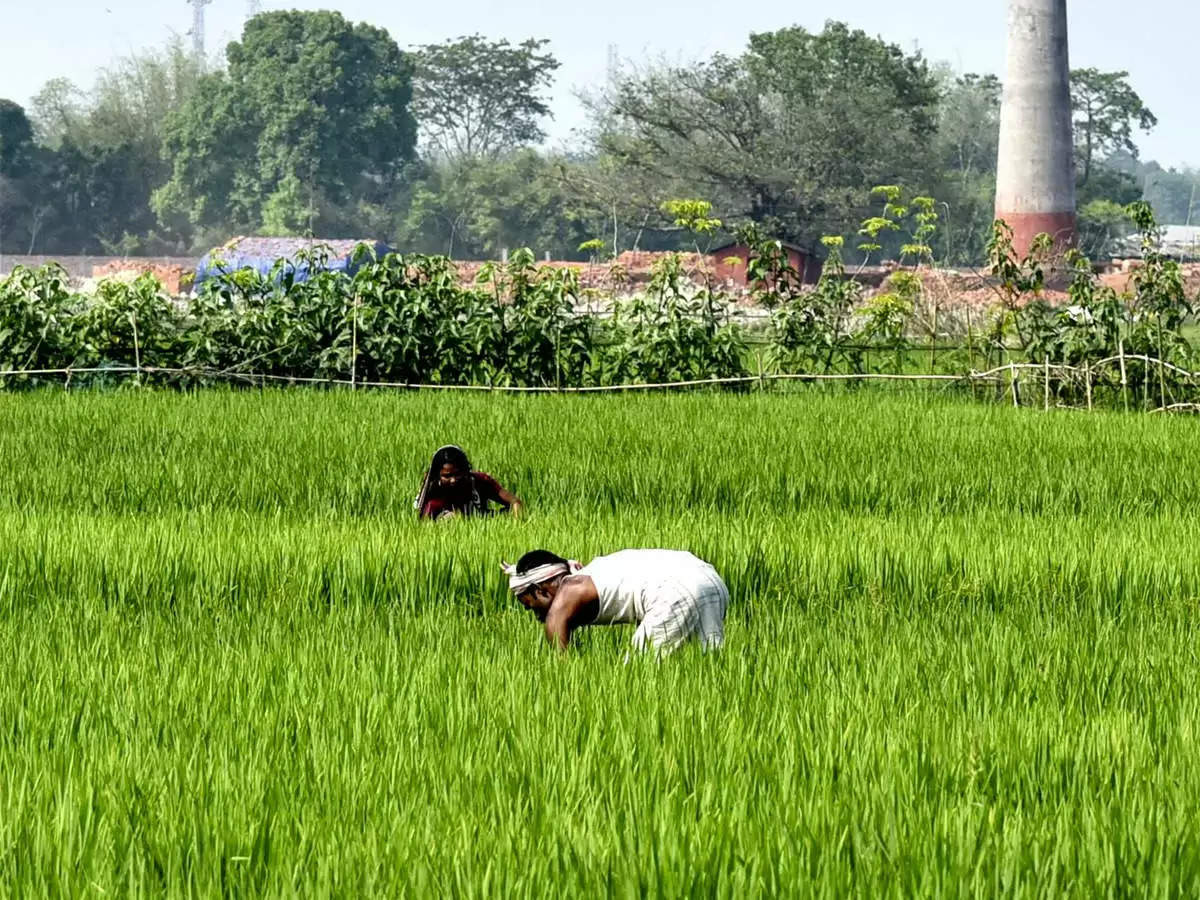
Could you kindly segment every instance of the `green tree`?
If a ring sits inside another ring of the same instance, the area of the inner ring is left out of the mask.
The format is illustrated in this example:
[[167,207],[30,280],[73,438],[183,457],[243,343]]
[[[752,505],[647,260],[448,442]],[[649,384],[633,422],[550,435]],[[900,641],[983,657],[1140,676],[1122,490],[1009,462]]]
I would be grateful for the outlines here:
[[30,207],[33,193],[29,177],[35,150],[33,139],[33,127],[23,107],[12,101],[0,98],[0,255],[4,252],[6,246],[17,241],[24,242],[29,230]]
[[494,258],[505,248],[529,247],[558,259],[580,258],[579,245],[594,236],[603,213],[580,202],[571,194],[568,183],[562,178],[562,160],[526,148],[501,157],[489,170],[477,169],[476,192],[479,202],[474,219],[474,227],[483,240],[483,250],[488,258]]
[[548,252],[556,259],[580,257],[579,245],[593,236],[603,215],[573,195],[570,184],[561,176],[566,161],[525,148],[491,159],[482,159],[469,163],[442,163],[426,168],[415,185],[397,228],[396,242],[407,250],[450,255],[462,259],[497,259],[503,249],[531,248],[538,253]]
[[1085,68],[1071,71],[1071,89],[1079,185],[1087,185],[1098,162],[1118,151],[1124,151],[1136,158],[1139,153],[1132,135],[1135,127],[1146,133],[1156,126],[1157,120],[1128,81],[1128,71],[1102,72],[1094,68]]
[[166,145],[174,166],[169,180],[154,196],[154,208],[166,226],[207,229],[210,237],[222,231],[269,229],[281,233],[303,233],[312,229],[327,237],[356,236],[364,220],[377,214],[364,208],[386,204],[415,145],[415,122],[409,110],[412,65],[385,31],[365,24],[350,24],[337,12],[286,12],[264,13],[248,21],[241,40],[227,47],[228,70],[206,76],[189,102],[168,120]]
[[201,73],[191,53],[176,39],[162,48],[129,55],[101,71],[91,91],[85,92],[66,79],[54,79],[44,86],[32,103],[34,131],[41,146],[35,155],[40,189],[37,196],[38,235],[31,235],[31,245],[41,240],[49,252],[152,252],[175,248],[154,233],[158,223],[150,207],[151,192],[169,177],[170,168],[164,153],[164,123],[172,111],[182,105],[195,88]]
[[10,100],[0,99],[0,176],[15,177],[23,176],[28,170],[34,149],[32,125],[23,107]]
[[593,230],[589,238],[603,242],[605,254],[614,256],[626,250],[682,250],[689,246],[688,235],[664,213],[665,192],[658,174],[648,169],[632,167],[610,153],[599,152],[557,158],[555,164],[566,195],[574,207],[585,211]]
[[423,45],[414,51],[415,69],[412,106],[423,140],[432,155],[451,162],[478,157],[493,157],[526,145],[538,143],[546,137],[539,123],[550,114],[546,93],[560,64],[545,48],[549,41],[530,39],[514,46],[506,40],[490,41],[477,34],[438,44]]
[[1111,200],[1097,199],[1084,204],[1078,208],[1078,249],[1089,259],[1101,258],[1110,254],[1115,240],[1130,233],[1131,229],[1126,208]]
[[[194,91],[203,73],[203,67],[180,39],[174,38],[160,50],[150,50],[125,57],[100,72],[87,102],[85,122],[88,140],[107,147],[129,142],[146,148],[146,159],[155,159],[157,166],[162,167],[162,145],[167,122],[172,113],[183,106]],[[71,123],[69,96],[60,115],[66,123]]]
[[12,101],[0,100],[0,254],[7,252],[33,253],[40,248],[39,244],[48,223],[52,220],[59,196],[52,178],[54,154],[39,145],[36,97],[31,118],[20,105]]
[[1154,160],[1143,162],[1125,150],[1120,150],[1107,157],[1102,167],[1104,171],[1116,171],[1127,177],[1127,183],[1132,185],[1135,192],[1133,199],[1123,202],[1127,207],[1132,200],[1144,199],[1151,204],[1157,222],[1165,224],[1185,225],[1200,221],[1200,171],[1187,167],[1180,169],[1166,168]]
[[1200,221],[1200,207],[1197,203],[1200,198],[1200,171],[1190,168],[1178,169],[1172,168],[1166,169],[1156,162],[1150,161],[1138,173],[1142,182],[1145,199],[1152,204],[1157,220],[1165,224],[1195,224]]
[[57,150],[70,135],[77,138],[86,118],[87,96],[75,83],[66,78],[54,78],[47,82],[33,99],[31,105],[31,116],[38,144]]
[[936,153],[928,191],[944,203],[945,218],[938,233],[938,257],[952,264],[979,264],[984,257],[994,215],[996,166],[998,153],[1001,84],[995,76],[968,74],[958,77],[943,73],[942,93],[938,109],[938,131],[933,143]]
[[719,54],[694,66],[660,66],[623,76],[611,89],[589,99],[599,149],[633,169],[656,174],[660,187],[659,203],[673,196],[706,196],[729,218],[747,218],[766,225],[782,237],[812,244],[823,233],[845,230],[866,203],[872,185],[898,182],[926,168],[929,140],[936,128],[938,82],[920,54],[915,54],[832,21],[818,34],[796,27],[751,36],[747,51],[737,58]]

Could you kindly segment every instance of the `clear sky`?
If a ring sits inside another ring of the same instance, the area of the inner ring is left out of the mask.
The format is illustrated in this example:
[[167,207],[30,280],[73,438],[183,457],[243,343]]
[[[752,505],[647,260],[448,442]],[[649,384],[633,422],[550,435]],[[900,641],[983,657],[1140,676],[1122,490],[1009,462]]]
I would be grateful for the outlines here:
[[[1005,0],[925,0],[919,3],[898,3],[893,0],[858,0],[854,4],[795,0],[759,0],[749,3],[708,0],[605,0],[596,3],[468,0],[441,3],[352,0],[289,3],[263,0],[262,8],[338,8],[347,17],[385,27],[402,47],[438,41],[471,32],[514,40],[545,36],[563,64],[555,93],[553,137],[562,139],[583,120],[573,89],[603,81],[609,44],[615,44],[622,59],[666,58],[683,62],[717,50],[738,51],[749,33],[797,24],[817,30],[827,18],[839,18],[910,49],[918,45],[931,60],[948,62],[955,70],[1003,73]],[[1139,136],[1143,159],[1157,159],[1165,165],[1200,164],[1200,101],[1193,79],[1195,35],[1200,33],[1200,4],[1194,0],[1071,0],[1072,65],[1130,70],[1134,86],[1159,119],[1159,126],[1150,136]],[[0,0],[0,95],[25,104],[46,80],[62,75],[88,87],[96,70],[115,58],[189,31],[192,8],[183,0],[94,0],[88,4],[63,0]],[[247,7],[245,0],[213,0],[207,10],[209,51],[237,36]]]

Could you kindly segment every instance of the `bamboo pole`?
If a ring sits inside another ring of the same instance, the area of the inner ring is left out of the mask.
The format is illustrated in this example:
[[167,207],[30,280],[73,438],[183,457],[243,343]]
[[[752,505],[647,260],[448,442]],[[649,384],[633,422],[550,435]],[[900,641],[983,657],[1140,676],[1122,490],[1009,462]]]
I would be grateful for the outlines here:
[[[141,382],[141,375],[142,369],[140,355],[140,345],[136,321],[136,314],[131,311],[130,316],[135,353],[136,381],[140,386]],[[69,374],[68,376],[68,384],[69,382]]]
[[359,301],[359,296],[356,291],[354,299],[352,326],[352,346],[350,380],[350,389],[355,391],[356,385],[357,354],[358,352],[357,334]]
[[1016,368],[1015,364],[1010,364],[1009,368],[1010,378],[1010,385],[1014,409],[1020,407]]
[[1177,403],[1161,409],[1152,410],[1152,414],[1160,414],[1183,411],[1200,413],[1200,404],[1190,403]]
[[[968,371],[974,371],[974,354],[972,330],[971,308],[967,303],[966,310],[967,330],[966,339],[967,337]],[[976,399],[977,394],[975,380],[971,381],[972,398]]]
[[933,305],[932,328],[930,354],[931,372],[936,372],[938,312],[938,305],[935,297]]
[[1093,404],[1092,383],[1090,362],[1085,362],[1085,385],[1087,404],[1088,412],[1093,411]]
[[[0,371],[0,377],[18,376],[49,375],[92,374],[100,373],[115,374],[131,374],[140,371],[138,367],[124,366],[115,366],[113,367],[87,367],[79,368],[71,367],[51,369],[12,369]],[[145,367],[145,371],[167,371],[150,367]]]
[[1160,407],[1166,408],[1167,404],[1165,385],[1165,378],[1163,364],[1162,323],[1161,313],[1159,313],[1157,324],[1158,363],[1160,394]]
[[1129,412],[1128,381],[1123,342],[1122,338],[1118,343],[1118,353],[1120,365],[1120,370],[1122,390],[1122,394],[1125,412]]
[[[1174,364],[1143,355],[1135,354],[1125,354],[1124,359],[1128,361],[1140,361],[1150,365],[1162,365],[1164,370],[1171,371],[1188,378],[1195,378],[1197,373],[1193,373]],[[1093,369],[1119,362],[1122,357],[1111,357],[1095,363]]]
[[1161,352],[1161,341],[1160,343],[1160,352],[1158,369],[1159,371],[1160,398],[1160,404],[1163,408],[1167,406],[1167,399],[1165,385],[1165,378],[1164,367]]

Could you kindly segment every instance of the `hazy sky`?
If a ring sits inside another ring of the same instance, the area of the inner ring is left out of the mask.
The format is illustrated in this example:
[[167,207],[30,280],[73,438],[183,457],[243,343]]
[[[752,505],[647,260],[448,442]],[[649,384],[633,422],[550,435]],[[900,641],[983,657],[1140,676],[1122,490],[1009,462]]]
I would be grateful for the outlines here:
[[[1003,72],[1005,0],[927,0],[913,4],[884,0],[858,0],[854,4],[792,0],[758,0],[754,3],[683,0],[607,0],[599,3],[465,0],[440,3],[383,2],[362,0],[288,3],[264,0],[262,8],[338,8],[348,17],[385,27],[403,48],[474,32],[515,40],[545,36],[563,64],[555,94],[556,121],[549,127],[553,137],[564,138],[583,120],[572,90],[604,79],[608,46],[615,43],[621,58],[635,60],[662,56],[682,62],[716,50],[737,51],[749,33],[797,24],[818,30],[827,18],[840,18],[910,49],[918,45],[931,60],[944,60],[957,70]],[[1196,34],[1200,32],[1200,4],[1194,0],[1071,0],[1072,65],[1129,70],[1135,87],[1160,120],[1153,134],[1139,137],[1143,157],[1171,165],[1200,162],[1200,99],[1191,72]],[[88,87],[96,70],[118,57],[189,31],[192,8],[183,0],[96,0],[87,4],[57,0],[0,0],[0,95],[24,104],[49,77],[66,76]],[[213,0],[207,11],[210,52],[237,36],[248,5],[242,0]]]

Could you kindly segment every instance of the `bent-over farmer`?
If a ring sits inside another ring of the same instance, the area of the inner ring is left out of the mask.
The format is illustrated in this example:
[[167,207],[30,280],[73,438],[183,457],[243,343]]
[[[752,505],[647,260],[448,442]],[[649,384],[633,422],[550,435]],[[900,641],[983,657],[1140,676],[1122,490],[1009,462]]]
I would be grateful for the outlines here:
[[724,620],[729,600],[728,588],[713,567],[687,551],[656,549],[629,549],[598,557],[585,566],[542,549],[524,554],[515,566],[504,566],[513,595],[544,623],[547,640],[556,648],[567,649],[573,632],[584,625],[636,624],[632,645],[639,650],[651,648],[660,655],[668,654],[693,637],[705,648],[720,648],[724,640]]

